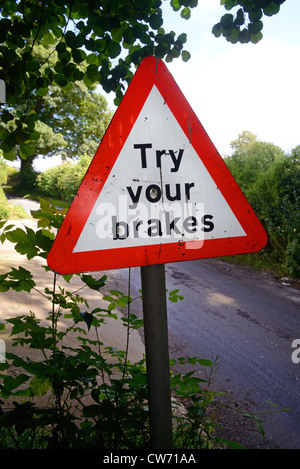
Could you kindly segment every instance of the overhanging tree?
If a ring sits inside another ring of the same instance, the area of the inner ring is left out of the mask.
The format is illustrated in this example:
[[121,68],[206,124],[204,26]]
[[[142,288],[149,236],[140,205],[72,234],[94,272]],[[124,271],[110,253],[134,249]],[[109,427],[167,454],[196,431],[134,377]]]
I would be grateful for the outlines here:
[[[0,125],[0,137],[1,149],[6,159],[15,159],[14,147],[19,146],[22,157],[26,159],[34,153],[34,143],[40,137],[35,125],[38,118],[32,102],[32,97],[34,93],[44,97],[51,86],[57,86],[66,91],[72,83],[83,81],[86,85],[101,84],[105,92],[115,92],[115,103],[119,104],[124,92],[134,73],[134,69],[146,55],[154,55],[169,62],[180,56],[186,62],[190,56],[184,47],[187,37],[184,33],[177,36],[174,31],[166,32],[163,28],[162,0],[78,0],[46,0],[42,1],[22,0],[17,1],[1,1],[0,20],[0,78],[6,83],[6,105],[1,106],[2,121],[8,125],[11,117],[6,107],[16,107],[22,99],[25,103],[25,109],[15,118],[15,127],[10,130],[7,125]],[[258,42],[261,38],[262,16],[276,14],[284,0],[220,0],[227,11],[237,7],[236,17],[227,12],[213,29],[215,36],[225,36],[230,42]],[[170,4],[174,11],[178,11],[182,18],[188,19],[191,14],[191,9],[197,6],[197,0],[171,0]],[[49,47],[48,55],[42,61],[37,59],[33,53],[35,46],[42,44]],[[54,66],[50,61],[56,56]]]

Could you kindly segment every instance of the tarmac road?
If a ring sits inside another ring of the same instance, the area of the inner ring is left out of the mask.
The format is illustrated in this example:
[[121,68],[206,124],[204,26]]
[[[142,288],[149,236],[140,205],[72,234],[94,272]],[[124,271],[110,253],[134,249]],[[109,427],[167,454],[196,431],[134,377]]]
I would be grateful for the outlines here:
[[[166,266],[166,280],[169,291],[179,288],[179,293],[184,296],[184,300],[177,303],[168,302],[169,349],[172,358],[197,356],[201,358],[213,359],[217,357],[220,364],[215,374],[212,389],[219,392],[232,391],[233,405],[253,412],[274,411],[270,414],[261,415],[264,430],[270,447],[291,449],[300,447],[300,410],[299,401],[300,379],[300,363],[296,364],[292,362],[292,341],[300,337],[300,290],[284,284],[270,274],[258,272],[250,268],[236,266],[218,259],[208,259],[168,264]],[[117,271],[111,271],[113,286],[127,292],[128,268]],[[140,268],[132,268],[131,273],[131,297],[138,296],[140,287]],[[142,305],[137,304],[135,313],[139,314]],[[264,401],[269,401],[279,407],[270,406]],[[289,411],[273,412],[287,407]]]
[[[168,303],[169,350],[172,358],[197,356],[203,358],[213,359],[217,357],[220,364],[214,376],[213,389],[219,392],[232,391],[232,398],[235,405],[256,412],[287,408],[290,410],[262,415],[264,422],[263,427],[269,442],[275,447],[289,449],[300,448],[300,408],[299,401],[300,379],[300,365],[292,362],[292,343],[294,339],[300,339],[300,289],[294,288],[275,278],[272,274],[259,272],[247,267],[239,267],[218,259],[208,259],[185,262],[166,264],[166,281],[169,291],[179,288],[179,293],[184,296],[184,300],[177,303]],[[113,288],[127,292],[129,269],[107,272],[109,280],[107,288]],[[130,295],[134,298],[140,296],[140,268],[131,268]],[[141,301],[132,302],[132,311],[141,316]],[[276,405],[278,409],[265,403],[269,401]],[[203,371],[199,369],[199,373],[203,378]]]

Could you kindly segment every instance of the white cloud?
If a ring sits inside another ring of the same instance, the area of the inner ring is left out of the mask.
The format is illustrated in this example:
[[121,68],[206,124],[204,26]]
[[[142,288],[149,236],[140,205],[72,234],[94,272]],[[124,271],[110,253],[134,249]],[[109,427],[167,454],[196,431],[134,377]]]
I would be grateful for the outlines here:
[[192,59],[185,65],[177,61],[169,67],[174,77],[217,148],[221,154],[230,152],[229,143],[243,130],[249,130],[258,135],[261,140],[269,141],[280,146],[287,151],[300,143],[298,111],[300,107],[300,95],[298,90],[300,77],[300,69],[299,60],[300,48],[282,44],[272,39],[266,39],[257,45],[236,45],[227,47],[224,52],[216,53],[211,57],[204,50],[192,55]]

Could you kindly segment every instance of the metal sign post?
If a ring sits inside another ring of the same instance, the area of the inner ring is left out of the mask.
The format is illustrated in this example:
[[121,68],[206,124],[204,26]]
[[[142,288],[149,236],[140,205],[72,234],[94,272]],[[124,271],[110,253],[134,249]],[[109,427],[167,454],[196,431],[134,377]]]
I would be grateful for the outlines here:
[[172,449],[172,420],[169,361],[168,333],[165,278],[165,268],[164,263],[160,265],[141,266],[141,276],[143,303],[144,324],[146,359],[150,425],[150,432],[151,444],[153,449]]

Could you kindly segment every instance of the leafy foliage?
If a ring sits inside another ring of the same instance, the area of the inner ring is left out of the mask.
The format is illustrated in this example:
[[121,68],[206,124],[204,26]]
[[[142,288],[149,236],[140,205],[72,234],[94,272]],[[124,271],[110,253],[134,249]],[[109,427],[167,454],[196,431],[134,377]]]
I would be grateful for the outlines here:
[[[184,60],[188,60],[188,54],[182,50],[187,37],[183,33],[177,37],[173,31],[166,33],[162,27],[163,22],[161,0],[148,0],[144,2],[134,2],[130,8],[125,0],[101,1],[103,0],[58,2],[51,0],[39,3],[22,0],[18,2],[4,1],[1,5],[0,28],[0,77],[6,84],[6,106],[2,106],[2,121],[5,125],[0,126],[1,148],[6,159],[15,159],[14,148],[18,146],[21,158],[27,159],[34,154],[34,146],[40,137],[36,127],[40,112],[39,103],[51,93],[51,88],[55,87],[65,93],[71,92],[75,84],[81,83],[89,88],[100,83],[106,93],[115,91],[117,105],[120,101],[126,86],[133,76],[132,66],[138,65],[142,58],[148,55],[155,55],[170,61],[182,54]],[[196,0],[189,0],[182,2],[171,2],[173,9],[181,11],[181,16],[187,19],[190,15],[190,8],[196,7]],[[23,107],[15,115],[10,111],[17,108],[21,103]],[[9,124],[13,119],[15,124],[10,128]]]
[[[0,146],[6,160],[14,160],[16,153],[24,160],[33,158],[41,148],[43,154],[49,154],[55,146],[67,148],[68,138],[62,138],[54,123],[58,115],[54,105],[57,97],[68,106],[74,102],[73,91],[80,86],[92,91],[99,83],[106,93],[115,92],[115,105],[120,103],[125,90],[133,75],[134,69],[145,56],[155,56],[170,62],[180,56],[184,62],[190,60],[190,53],[184,48],[187,38],[185,33],[166,32],[163,26],[162,0],[133,1],[129,9],[126,0],[81,0],[34,2],[23,0],[16,2],[5,0],[0,5],[0,79],[4,80],[6,87],[6,105],[1,105]],[[222,35],[232,43],[258,42],[262,36],[262,15],[272,16],[277,13],[285,0],[220,0],[227,11],[239,6],[235,17],[227,12],[213,28],[213,34],[218,37]],[[170,7],[187,21],[190,17],[192,9],[197,6],[198,0],[170,0]],[[51,140],[45,129],[41,124],[49,125],[53,133]],[[77,121],[67,122],[70,137],[70,127]]]
[[291,154],[287,155],[278,147],[270,143],[258,141],[256,136],[248,132],[243,132],[233,144],[234,151],[231,157],[226,158],[226,163],[257,215],[264,225],[268,235],[268,245],[258,256],[264,255],[267,250],[278,264],[282,265],[286,274],[296,278],[300,277],[299,263],[300,255],[300,204],[300,171],[299,146],[292,150]]
[[58,166],[49,169],[38,175],[36,182],[36,186],[40,194],[47,196],[51,196],[54,194],[61,199],[69,202],[73,200],[83,178],[91,161],[92,158],[85,155],[79,157],[76,163],[68,161]]
[[263,35],[262,33],[263,25],[262,19],[264,15],[269,17],[278,13],[281,5],[286,1],[284,0],[221,0],[221,4],[229,11],[236,7],[235,15],[228,13],[224,14],[218,23],[214,25],[212,32],[216,38],[217,37],[224,36],[229,43],[257,43],[262,39]]

